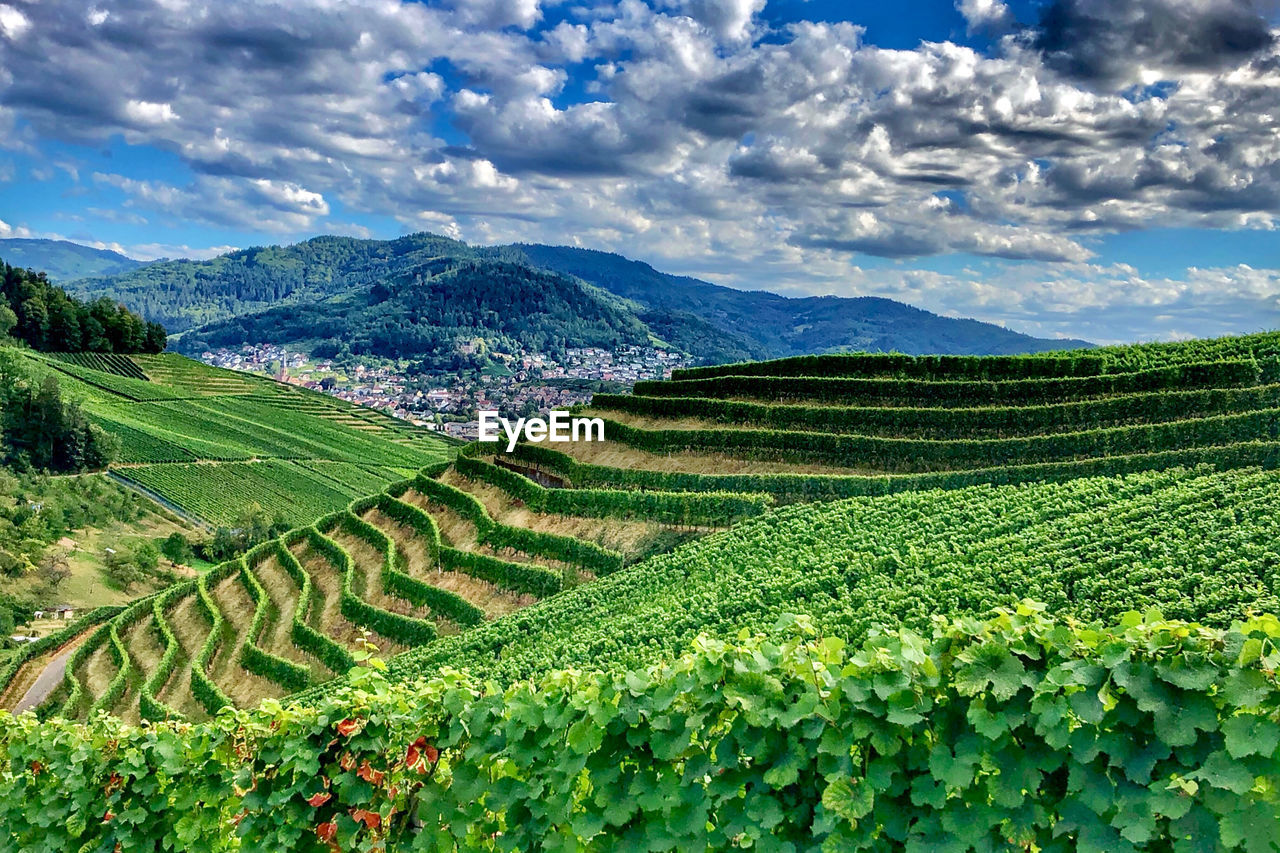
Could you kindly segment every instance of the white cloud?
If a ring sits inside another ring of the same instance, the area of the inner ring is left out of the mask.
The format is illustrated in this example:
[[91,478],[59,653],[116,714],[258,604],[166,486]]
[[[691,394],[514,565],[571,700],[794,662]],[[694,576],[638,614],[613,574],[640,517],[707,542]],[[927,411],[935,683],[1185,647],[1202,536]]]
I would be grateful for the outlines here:
[[0,34],[11,40],[17,40],[29,31],[31,24],[29,19],[19,10],[7,4],[0,4]]
[[957,0],[956,8],[966,20],[970,32],[987,29],[1001,29],[1012,23],[1012,15],[1007,5],[1001,0]]
[[33,235],[27,228],[20,226],[13,226],[0,219],[0,238],[27,238]]

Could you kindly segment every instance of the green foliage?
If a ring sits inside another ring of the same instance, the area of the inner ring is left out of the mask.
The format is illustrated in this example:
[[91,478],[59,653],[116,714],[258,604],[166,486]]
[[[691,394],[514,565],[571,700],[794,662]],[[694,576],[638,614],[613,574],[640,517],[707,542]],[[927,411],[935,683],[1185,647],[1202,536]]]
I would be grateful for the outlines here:
[[951,472],[892,475],[750,474],[702,474],[614,468],[578,462],[570,456],[540,445],[520,444],[509,457],[521,464],[537,465],[581,487],[700,492],[722,491],[771,494],[781,503],[831,500],[859,496],[889,495],[909,491],[964,488],[978,484],[1005,485],[1040,482],[1060,482],[1076,478],[1115,475],[1205,465],[1226,469],[1254,466],[1275,467],[1280,464],[1280,441],[1254,441],[1214,447],[1104,457],[1077,461],[1023,465],[1018,464]]
[[421,474],[412,481],[412,486],[421,493],[458,513],[475,525],[482,541],[497,549],[507,548],[533,555],[577,565],[598,575],[609,574],[621,569],[626,559],[622,554],[579,539],[501,524],[492,519],[483,505],[469,493],[440,482],[425,474]]
[[519,473],[498,466],[480,456],[488,449],[482,444],[472,444],[455,459],[455,468],[463,475],[496,486],[535,510],[558,514],[604,518],[640,518],[662,524],[730,526],[740,520],[763,514],[774,501],[769,495],[720,492],[702,493],[622,490],[618,489],[547,489]]
[[162,325],[145,321],[106,296],[90,302],[83,302],[68,295],[66,291],[51,284],[44,274],[13,267],[6,263],[0,269],[0,304],[13,311],[16,321],[9,333],[35,350],[56,352],[157,353],[165,350],[166,334]]
[[761,460],[824,463],[861,470],[898,474],[974,469],[1072,461],[1132,454],[1157,453],[1191,447],[1215,447],[1253,441],[1273,441],[1280,436],[1280,408],[1202,418],[1159,424],[1145,424],[1030,437],[965,440],[912,439],[757,429],[643,429],[602,417],[606,439],[657,454],[685,451],[716,452]]
[[222,708],[235,705],[209,675],[208,668],[222,641],[224,618],[211,593],[211,588],[242,568],[242,559],[223,563],[197,578],[197,601],[211,624],[210,630],[191,664],[190,688],[193,696],[210,715],[216,715]]
[[172,675],[179,662],[181,654],[181,648],[169,622],[166,614],[179,600],[198,593],[195,581],[170,587],[152,600],[152,613],[154,630],[164,651],[156,668],[139,689],[139,709],[142,719],[153,720],[179,719],[181,715],[174,709],[159,701],[157,696]]
[[591,407],[655,418],[702,418],[728,427],[751,426],[827,433],[941,440],[984,439],[1054,434],[1137,424],[1154,424],[1280,408],[1280,384],[1243,388],[1217,388],[1153,392],[1080,401],[1029,406],[994,406],[971,408],[897,407],[785,404],[693,397],[652,397],[635,395],[595,394]]
[[1181,363],[1122,373],[1065,377],[999,380],[942,380],[848,377],[728,376],[670,381],[641,381],[634,384],[634,393],[644,396],[689,397],[744,397],[772,401],[806,400],[853,405],[892,405],[928,407],[1020,406],[1082,400],[1105,395],[1131,394],[1196,387],[1234,387],[1254,385],[1262,376],[1258,363],[1252,359]]
[[[360,570],[349,553],[336,542],[324,534],[340,527],[353,535],[362,536],[373,527],[361,524],[359,519],[347,512],[341,512],[319,519],[314,527],[308,529],[311,545],[337,566],[342,577],[340,604],[342,614],[354,624],[367,627],[386,637],[406,645],[419,645],[434,640],[437,635],[436,626],[429,621],[405,616],[382,609],[368,603],[357,592],[357,575]],[[394,550],[392,542],[373,528],[375,544],[384,555],[382,577],[394,570]]]
[[1128,609],[1157,608],[1171,617],[1224,626],[1251,613],[1280,611],[1280,471],[1181,469],[1116,477],[1073,479],[1067,482],[927,491],[785,507],[496,620],[391,660],[391,675],[408,680],[443,666],[466,667],[479,676],[507,682],[535,677],[553,667],[635,667],[680,653],[699,632],[730,638],[743,629],[764,630],[784,612],[806,612],[822,631],[856,643],[877,627],[926,629],[935,615],[979,616],[1028,596],[1046,602],[1056,614],[1109,621]]
[[188,539],[179,531],[175,531],[167,537],[162,545],[161,550],[165,557],[175,564],[188,564],[194,559],[194,551]]
[[1092,376],[1106,372],[1108,361],[1094,351],[1074,351],[1068,354],[1041,356],[976,356],[855,353],[797,356],[768,361],[677,369],[672,372],[672,380],[698,379],[728,376],[828,377],[842,376],[893,377],[899,379],[1003,380]]
[[1191,837],[1202,850],[1259,853],[1280,848],[1280,684],[1280,623],[1263,617],[1224,631],[1128,614],[1117,624],[1084,626],[1043,617],[1040,606],[1025,604],[986,623],[942,621],[926,636],[896,630],[850,646],[832,637],[802,638],[808,621],[790,617],[765,638],[744,635],[732,644],[704,637],[671,661],[626,673],[562,672],[503,690],[448,669],[412,687],[391,687],[371,665],[340,692],[311,706],[270,704],[192,727],[165,724],[138,730],[104,718],[87,725],[0,717],[0,822],[15,853],[125,849],[353,851],[591,849],[943,850],[1006,849],[1113,851],[1178,849]]
[[277,556],[282,566],[299,587],[299,600],[292,616],[291,639],[303,651],[314,656],[332,671],[340,675],[345,673],[356,664],[347,649],[310,625],[308,616],[313,603],[314,590],[311,577],[289,549],[289,546],[307,538],[307,529],[297,529],[280,538],[277,548]]
[[278,553],[278,543],[272,540],[248,552],[244,557],[240,577],[250,597],[255,603],[255,612],[244,643],[240,651],[239,661],[245,670],[258,674],[291,691],[301,690],[311,682],[311,672],[309,668],[264,650],[257,641],[268,624],[281,616],[275,609],[269,597],[254,573],[255,566]]

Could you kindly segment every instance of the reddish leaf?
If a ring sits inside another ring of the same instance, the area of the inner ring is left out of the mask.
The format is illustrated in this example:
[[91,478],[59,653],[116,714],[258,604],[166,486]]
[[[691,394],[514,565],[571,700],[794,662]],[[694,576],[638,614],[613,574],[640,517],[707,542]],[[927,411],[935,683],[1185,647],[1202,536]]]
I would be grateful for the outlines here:
[[424,750],[425,755],[429,763],[435,764],[439,758],[439,751],[433,746],[427,745]]
[[316,828],[316,834],[320,841],[327,842],[331,841],[334,837],[337,830],[337,826],[335,822],[327,822],[319,824]]
[[381,771],[373,769],[367,760],[362,763],[357,773],[359,777],[373,785],[379,785],[383,779],[385,774]]
[[345,719],[336,726],[338,733],[344,737],[349,737],[354,733],[358,731],[360,727],[359,723],[353,719]]
[[331,799],[331,795],[329,793],[321,792],[314,795],[306,800],[312,807],[319,807]]
[[363,823],[371,829],[375,829],[379,827],[382,819],[378,813],[362,809],[353,809],[350,813],[353,820],[357,823]]
[[108,810],[104,815],[102,819],[103,822],[109,822],[116,816],[112,811]]

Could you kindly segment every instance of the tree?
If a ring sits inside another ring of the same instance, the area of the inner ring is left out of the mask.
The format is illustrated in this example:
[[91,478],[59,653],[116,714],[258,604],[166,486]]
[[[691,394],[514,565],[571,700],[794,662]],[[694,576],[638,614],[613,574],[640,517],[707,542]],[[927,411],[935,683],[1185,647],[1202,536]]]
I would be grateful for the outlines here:
[[239,540],[236,535],[231,529],[224,527],[218,527],[213,538],[206,551],[213,561],[218,562],[232,558],[237,554],[240,548]]
[[0,305],[0,338],[7,337],[13,330],[16,326],[18,322],[17,316],[11,308],[7,305]]
[[161,547],[163,553],[174,565],[188,564],[195,558],[192,546],[181,532],[175,531],[165,540]]

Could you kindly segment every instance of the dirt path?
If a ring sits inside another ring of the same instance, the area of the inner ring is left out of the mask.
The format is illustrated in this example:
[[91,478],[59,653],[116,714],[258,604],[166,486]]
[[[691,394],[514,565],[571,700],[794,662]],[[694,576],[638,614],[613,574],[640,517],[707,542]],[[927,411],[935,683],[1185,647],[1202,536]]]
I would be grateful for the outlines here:
[[199,721],[207,718],[207,713],[191,692],[191,662],[198,653],[210,629],[210,623],[198,601],[195,591],[183,598],[166,613],[166,618],[181,649],[180,660],[170,677],[157,696],[158,700],[180,712],[191,721]]
[[34,681],[14,706],[13,713],[18,714],[37,707],[45,701],[58,687],[65,677],[66,665],[78,646],[78,642],[68,646],[64,646],[36,677]]

